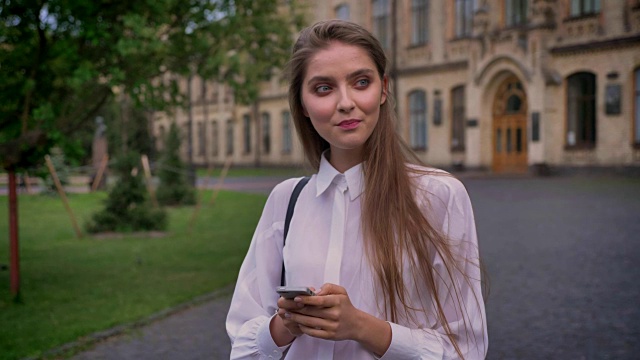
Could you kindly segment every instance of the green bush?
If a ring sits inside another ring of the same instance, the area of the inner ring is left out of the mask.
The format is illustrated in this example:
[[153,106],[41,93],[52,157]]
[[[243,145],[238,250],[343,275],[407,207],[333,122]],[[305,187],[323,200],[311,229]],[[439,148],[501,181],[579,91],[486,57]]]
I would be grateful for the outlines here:
[[119,177],[117,182],[110,192],[105,202],[105,208],[92,216],[91,220],[84,225],[88,233],[107,232],[123,232],[138,231],[165,230],[167,226],[167,218],[165,210],[153,208],[147,200],[147,192],[138,168],[140,156],[133,152],[122,157],[116,164],[115,169]]

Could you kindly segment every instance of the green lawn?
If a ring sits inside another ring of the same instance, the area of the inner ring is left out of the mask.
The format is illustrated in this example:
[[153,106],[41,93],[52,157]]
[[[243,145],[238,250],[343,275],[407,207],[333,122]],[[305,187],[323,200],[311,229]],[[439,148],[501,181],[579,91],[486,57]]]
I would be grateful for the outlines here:
[[[169,209],[170,224],[167,235],[158,239],[131,235],[123,238],[99,239],[88,237],[77,239],[60,198],[40,195],[21,195],[19,199],[22,303],[14,303],[10,294],[9,270],[0,270],[0,359],[17,359],[38,354],[94,332],[147,317],[149,315],[232,283],[235,279],[267,196],[222,191],[213,207],[203,206],[193,232],[189,235],[187,227],[193,208]],[[73,194],[69,196],[72,209],[82,224],[100,205],[106,194]],[[8,213],[7,196],[0,196],[0,259],[0,264],[9,264]],[[207,200],[212,192],[205,192]]]
[[[310,172],[305,168],[301,166],[297,167],[263,167],[259,168],[251,167],[234,167],[232,165],[228,171],[227,177],[249,177],[272,176],[295,177],[307,175]],[[212,176],[216,177],[220,176],[222,170],[222,166],[217,166],[212,169]],[[207,175],[208,169],[204,168],[200,168],[196,170],[198,176],[202,177]]]

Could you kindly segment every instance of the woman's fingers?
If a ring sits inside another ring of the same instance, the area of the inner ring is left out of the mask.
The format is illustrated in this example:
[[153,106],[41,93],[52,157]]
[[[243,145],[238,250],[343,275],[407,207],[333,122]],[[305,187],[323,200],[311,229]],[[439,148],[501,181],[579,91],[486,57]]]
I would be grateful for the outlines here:
[[[277,302],[277,304],[278,308],[282,309],[291,310],[299,309],[303,307],[304,307],[304,303],[300,301],[295,301],[292,299],[286,299],[282,297],[280,297]],[[305,297],[300,297],[303,298]]]
[[324,295],[347,295],[346,289],[343,287],[335,284],[329,283],[325,283],[316,294],[321,296]]
[[284,325],[287,329],[292,335],[297,336],[302,335],[303,333],[296,322],[295,322],[290,319],[286,315],[288,312],[284,309],[280,308],[279,310],[278,308],[277,316],[279,316],[282,320]]
[[[334,326],[332,321],[328,321],[322,318],[311,316],[306,315],[298,313],[285,313],[285,318],[297,324],[300,330],[305,333],[310,334],[310,330],[321,330],[325,332],[332,330]],[[311,331],[311,333],[315,333],[315,331]]]

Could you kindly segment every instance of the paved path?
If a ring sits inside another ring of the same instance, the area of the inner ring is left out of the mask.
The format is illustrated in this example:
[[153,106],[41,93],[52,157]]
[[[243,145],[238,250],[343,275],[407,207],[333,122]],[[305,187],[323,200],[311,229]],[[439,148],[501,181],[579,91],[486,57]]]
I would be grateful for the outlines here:
[[84,352],[71,359],[78,360],[143,360],[147,359],[151,360],[176,359],[185,360],[216,359],[228,359],[230,354],[230,346],[224,325],[226,314],[229,307],[230,295],[223,295],[215,300],[185,309],[170,316],[150,324],[140,329],[133,330],[126,334],[109,339]]
[[[491,280],[491,292],[487,302],[490,345],[488,359],[572,359],[638,359],[640,350],[640,179],[596,177],[586,178],[463,178],[474,204],[482,254]],[[229,345],[223,322],[230,298],[224,297],[181,312],[131,333],[105,342],[79,355],[73,359],[228,359]]]

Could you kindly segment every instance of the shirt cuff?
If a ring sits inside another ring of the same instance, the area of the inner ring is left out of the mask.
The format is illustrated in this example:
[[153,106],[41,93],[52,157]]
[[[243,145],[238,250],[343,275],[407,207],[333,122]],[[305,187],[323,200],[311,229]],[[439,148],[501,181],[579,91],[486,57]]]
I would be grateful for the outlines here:
[[285,345],[281,347],[277,346],[272,337],[270,331],[270,324],[272,320],[276,315],[273,315],[259,327],[257,334],[257,343],[259,351],[269,358],[280,359],[285,351],[287,350],[290,344]]
[[418,329],[411,329],[391,322],[387,322],[391,325],[392,335],[391,343],[385,354],[378,360],[403,359],[442,359],[443,355],[443,349],[442,344],[438,336],[430,332],[430,330]]

